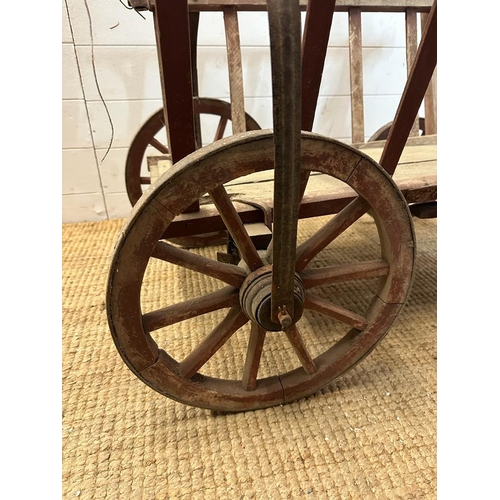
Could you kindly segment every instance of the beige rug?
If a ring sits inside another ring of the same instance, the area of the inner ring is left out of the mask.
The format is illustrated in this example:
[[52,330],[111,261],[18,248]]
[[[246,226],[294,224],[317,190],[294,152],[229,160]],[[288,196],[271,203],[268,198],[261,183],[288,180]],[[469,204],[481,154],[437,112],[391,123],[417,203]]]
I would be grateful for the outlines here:
[[[110,259],[123,220],[63,225],[63,421],[63,497],[69,499],[229,499],[436,499],[436,220],[416,220],[417,269],[410,299],[391,331],[373,353],[343,377],[316,394],[289,405],[239,414],[218,414],[177,403],[154,392],[133,375],[120,358],[109,333],[105,308],[105,288]],[[209,279],[167,266],[149,270],[150,283],[143,302],[154,308],[169,294],[181,301],[184,293],[197,295],[210,289]],[[337,245],[335,254],[326,249],[321,259],[347,261],[365,250],[376,250],[368,215]],[[283,368],[292,362],[294,352],[271,341],[265,347],[265,363]],[[206,330],[205,317],[178,330],[181,351],[196,343],[197,336]],[[225,377],[228,357],[239,347],[237,338],[211,361],[211,369]],[[332,326],[321,315],[311,315],[305,320],[317,337]],[[319,227],[320,219],[300,222],[300,234],[302,239]],[[343,292],[343,301],[363,304],[364,292]],[[174,278],[175,290],[165,284]]]

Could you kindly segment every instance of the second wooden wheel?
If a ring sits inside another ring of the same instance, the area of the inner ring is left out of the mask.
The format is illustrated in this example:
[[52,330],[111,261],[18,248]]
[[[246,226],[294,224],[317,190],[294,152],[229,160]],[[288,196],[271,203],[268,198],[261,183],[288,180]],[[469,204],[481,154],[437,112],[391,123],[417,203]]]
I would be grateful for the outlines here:
[[[386,124],[377,130],[368,140],[368,142],[384,140],[388,139],[389,132],[393,122],[391,121]],[[425,135],[425,118],[419,116],[419,129],[420,135]]]
[[[149,147],[153,147],[161,154],[169,154],[169,150],[165,140],[159,140],[155,137],[165,126],[163,107],[149,118],[140,129],[134,138],[128,152],[125,168],[125,178],[127,194],[131,204],[135,205],[145,190],[151,183],[150,175],[141,175],[141,168],[146,155],[146,151]],[[231,119],[231,104],[218,99],[196,97],[193,99],[194,105],[194,110],[197,115],[212,115],[220,117],[215,134],[211,141],[217,141],[223,137],[227,124]],[[247,131],[260,130],[260,126],[250,115],[246,114],[246,123]]]
[[[156,187],[142,197],[127,222],[116,245],[108,278],[107,301],[108,322],[116,347],[125,363],[139,379],[159,393],[182,403],[215,410],[242,411],[283,404],[311,394],[345,373],[370,353],[386,334],[406,301],[412,280],[415,240],[411,216],[405,199],[393,181],[377,163],[361,152],[340,142],[311,133],[302,133],[301,146],[302,169],[333,177],[353,190],[354,199],[297,246],[294,275],[295,317],[286,332],[271,320],[269,311],[271,254],[257,251],[247,233],[224,185],[233,179],[274,168],[274,139],[271,131],[257,131],[226,138],[196,151],[175,165]],[[242,259],[239,265],[232,265],[168,244],[162,237],[173,219],[204,193],[208,193],[237,245]],[[335,245],[368,210],[372,211],[376,224],[371,239],[377,239],[379,250],[374,258],[318,265],[317,257],[328,247],[335,253]],[[353,310],[344,303],[345,287],[376,280],[357,302],[358,310]],[[176,266],[183,276],[190,272],[195,273],[192,285],[149,270],[161,266]],[[318,315],[325,320],[323,327],[308,334],[308,314]],[[200,292],[196,276],[210,277],[211,288]],[[292,353],[286,363],[274,362],[284,352]],[[272,345],[277,356],[269,358],[266,349]],[[212,367],[212,361],[218,357],[222,361]],[[207,320],[193,326],[190,321]],[[326,285],[326,293],[318,291]],[[179,292],[184,283],[185,293]]]

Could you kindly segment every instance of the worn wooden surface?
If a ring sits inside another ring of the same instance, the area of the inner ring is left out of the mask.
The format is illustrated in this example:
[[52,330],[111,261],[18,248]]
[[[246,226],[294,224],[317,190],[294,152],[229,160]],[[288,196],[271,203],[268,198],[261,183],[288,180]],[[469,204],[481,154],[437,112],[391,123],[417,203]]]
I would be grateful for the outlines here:
[[[435,201],[437,197],[437,136],[422,136],[409,138],[393,178],[409,203]],[[319,216],[337,213],[345,207],[355,196],[355,192],[344,183],[332,177],[315,171],[309,178],[307,189],[299,213],[300,218]],[[273,202],[273,172],[269,170],[255,173],[227,182],[225,188],[242,220],[246,224],[252,222],[264,222],[263,210],[237,200],[251,200],[255,203],[272,208]],[[204,228],[210,231],[221,231],[225,227],[217,211],[208,198],[203,196],[199,213],[178,215],[169,227],[169,237],[197,234]],[[377,161],[382,153],[385,141],[360,144],[360,151]]]
[[[406,189],[409,184],[415,186],[432,184],[437,182],[437,148],[436,137],[419,138],[416,142],[422,142],[423,144],[408,146],[404,149],[394,175],[395,182],[402,188]],[[227,183],[226,188],[231,197],[235,198],[265,200],[272,204],[273,171],[265,171],[246,176]],[[326,193],[332,194],[336,192],[340,194],[345,192],[345,183],[324,174],[312,173],[309,179],[306,194],[308,196],[319,195]],[[368,145],[361,150],[376,161],[380,159],[383,150],[384,140],[380,142]]]

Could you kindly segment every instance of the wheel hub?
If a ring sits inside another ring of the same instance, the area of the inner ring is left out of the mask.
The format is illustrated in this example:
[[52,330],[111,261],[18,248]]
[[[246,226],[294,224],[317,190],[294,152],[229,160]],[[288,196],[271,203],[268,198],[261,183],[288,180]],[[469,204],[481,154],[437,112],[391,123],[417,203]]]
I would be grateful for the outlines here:
[[[239,297],[242,310],[249,319],[255,322],[268,331],[281,331],[282,327],[280,323],[271,320],[271,299],[272,269],[272,265],[267,265],[249,274],[241,286]],[[294,275],[294,312],[292,320],[293,325],[301,318],[304,307],[304,286],[298,274]]]

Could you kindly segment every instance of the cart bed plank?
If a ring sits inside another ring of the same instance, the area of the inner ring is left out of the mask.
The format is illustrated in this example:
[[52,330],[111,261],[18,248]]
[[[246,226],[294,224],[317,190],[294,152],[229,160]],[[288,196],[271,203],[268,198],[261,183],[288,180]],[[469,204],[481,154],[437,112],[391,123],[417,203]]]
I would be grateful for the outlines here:
[[[435,139],[420,137],[408,142],[393,177],[396,183],[409,203],[418,203],[437,200],[437,148]],[[272,207],[273,185],[273,170],[241,177],[225,184],[226,190],[231,198],[244,224],[264,221],[264,211],[256,206]],[[356,197],[356,193],[344,183],[325,174],[314,172],[310,177],[300,210],[299,217],[304,218],[335,214]],[[226,229],[216,209],[212,204],[210,199],[207,195],[201,199],[201,207],[199,212],[182,214],[175,218],[164,237],[173,237],[197,234],[209,231],[217,231]],[[364,153],[376,160],[380,158],[383,148],[383,142],[359,146]]]
[[[397,184],[413,180],[418,183],[419,178],[424,183],[427,178],[435,176],[437,171],[437,146],[435,138],[422,138],[405,147],[402,154],[393,178]],[[269,200],[272,192],[273,171],[265,171],[244,176],[227,183],[225,187],[232,197],[242,197],[246,199],[262,199]],[[329,176],[314,172],[310,177],[306,193],[308,195],[324,190],[340,189],[344,184]],[[372,144],[367,144],[360,147],[361,151],[376,161],[380,159],[383,149],[383,141]]]

